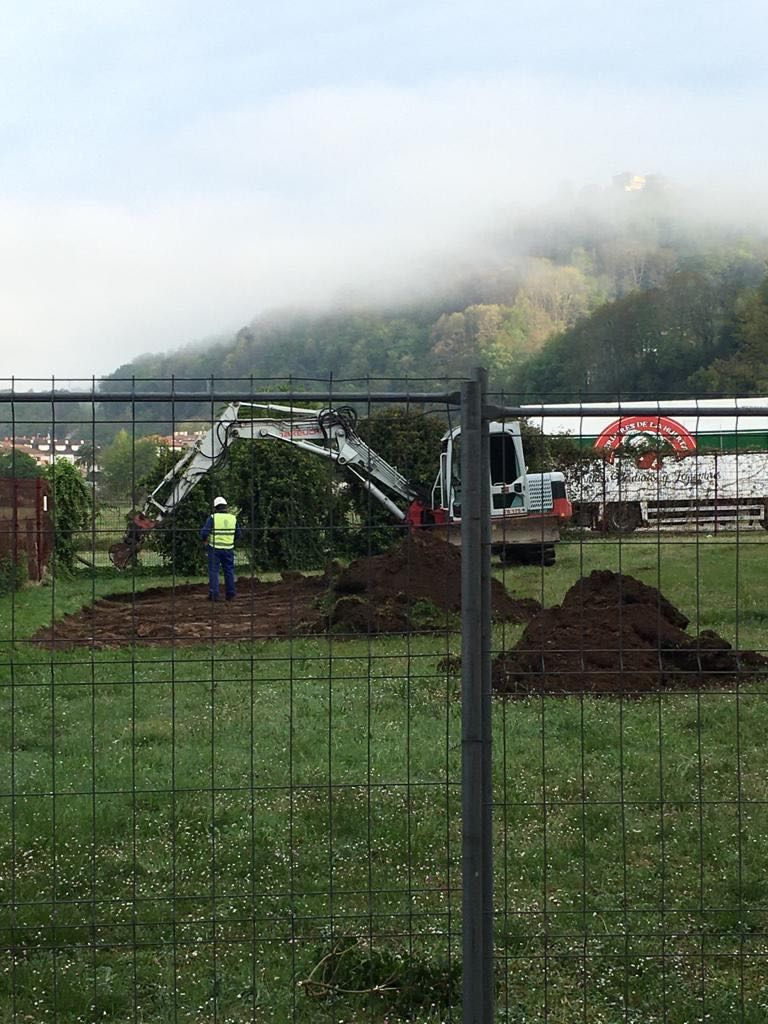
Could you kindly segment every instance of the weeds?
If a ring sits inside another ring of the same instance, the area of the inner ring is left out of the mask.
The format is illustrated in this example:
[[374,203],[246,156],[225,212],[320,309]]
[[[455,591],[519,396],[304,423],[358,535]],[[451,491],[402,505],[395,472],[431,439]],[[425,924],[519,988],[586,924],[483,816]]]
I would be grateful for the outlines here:
[[361,1009],[373,1009],[406,1019],[419,1009],[433,1010],[450,1007],[459,1000],[461,971],[460,962],[431,951],[411,952],[406,947],[392,943],[378,943],[369,937],[347,934],[321,943],[315,952],[316,961],[307,978],[299,983],[309,998],[324,1002],[344,1001]]

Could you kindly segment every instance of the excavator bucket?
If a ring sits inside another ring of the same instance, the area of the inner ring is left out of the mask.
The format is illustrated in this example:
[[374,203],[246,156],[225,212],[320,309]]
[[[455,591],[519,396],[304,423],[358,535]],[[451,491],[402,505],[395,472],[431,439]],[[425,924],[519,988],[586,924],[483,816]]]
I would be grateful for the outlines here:
[[124,542],[119,542],[109,547],[109,557],[113,564],[119,569],[125,569],[136,551],[135,545]]
[[140,513],[133,517],[121,541],[109,547],[109,555],[112,562],[118,569],[125,569],[131,560],[137,553],[141,547],[148,532],[156,527],[156,522]]

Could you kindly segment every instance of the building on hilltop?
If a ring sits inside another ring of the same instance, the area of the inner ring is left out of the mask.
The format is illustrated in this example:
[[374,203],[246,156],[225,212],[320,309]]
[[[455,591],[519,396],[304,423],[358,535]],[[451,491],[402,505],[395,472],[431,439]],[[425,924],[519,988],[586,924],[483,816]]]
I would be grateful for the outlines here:
[[641,174],[637,174],[630,172],[623,172],[612,177],[613,188],[625,192],[637,192],[646,190],[646,176]]
[[655,193],[667,191],[670,187],[668,180],[661,174],[642,174],[631,172],[623,172],[612,177],[612,186],[614,190],[629,193],[643,192],[648,193]]

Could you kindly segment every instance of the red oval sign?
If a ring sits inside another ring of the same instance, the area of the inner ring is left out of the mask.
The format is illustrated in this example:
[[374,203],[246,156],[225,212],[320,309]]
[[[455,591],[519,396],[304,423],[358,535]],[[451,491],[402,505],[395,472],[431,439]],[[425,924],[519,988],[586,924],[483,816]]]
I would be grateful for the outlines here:
[[642,468],[653,468],[658,469],[661,464],[661,452],[654,452],[653,445],[661,443],[664,448],[670,448],[682,455],[694,451],[696,447],[696,440],[688,430],[675,420],[665,416],[643,415],[620,417],[603,430],[595,442],[595,448],[603,452],[607,461],[613,461],[617,448],[638,446],[638,465]]

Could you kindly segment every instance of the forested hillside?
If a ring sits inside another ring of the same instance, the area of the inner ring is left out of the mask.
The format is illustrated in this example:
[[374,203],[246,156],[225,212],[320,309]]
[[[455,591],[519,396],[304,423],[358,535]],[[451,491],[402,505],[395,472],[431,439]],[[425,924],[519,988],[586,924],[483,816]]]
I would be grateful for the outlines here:
[[759,232],[748,233],[676,220],[673,194],[611,197],[611,208],[583,207],[564,216],[544,215],[501,229],[492,246],[496,256],[419,299],[385,308],[347,308],[321,313],[274,312],[258,317],[231,338],[164,355],[148,355],[118,369],[113,377],[231,377],[260,382],[288,378],[401,380],[405,378],[462,378],[477,364],[488,367],[493,386],[527,396],[671,392],[751,390],[755,384],[750,366],[760,334],[761,284],[765,280],[768,238]]
[[[317,312],[283,310],[262,314],[231,337],[192,345],[178,352],[146,355],[118,368],[100,387],[104,390],[167,390],[171,375],[180,391],[203,390],[212,376],[229,390],[316,389],[319,382],[368,381],[374,391],[423,380],[425,385],[464,377],[477,365],[488,367],[492,389],[505,391],[511,400],[576,400],[582,397],[638,397],[765,393],[768,388],[768,235],[712,226],[677,217],[673,193],[611,197],[611,205],[585,206],[557,216],[549,213],[500,227],[488,247],[495,255],[413,298],[375,308],[350,306]],[[176,404],[175,408],[138,405],[139,433],[162,432],[195,414],[210,415],[210,406]],[[110,437],[134,413],[129,403],[99,415],[95,435]],[[90,410],[61,406],[56,420],[91,419]],[[51,421],[50,407],[23,407],[27,420]],[[8,407],[0,411],[9,432]]]

